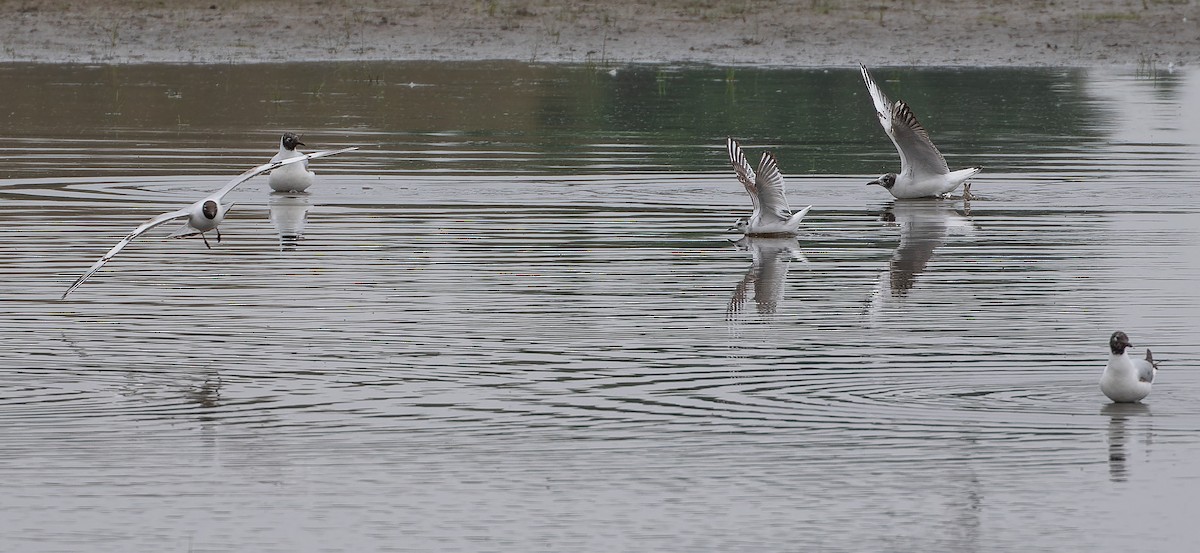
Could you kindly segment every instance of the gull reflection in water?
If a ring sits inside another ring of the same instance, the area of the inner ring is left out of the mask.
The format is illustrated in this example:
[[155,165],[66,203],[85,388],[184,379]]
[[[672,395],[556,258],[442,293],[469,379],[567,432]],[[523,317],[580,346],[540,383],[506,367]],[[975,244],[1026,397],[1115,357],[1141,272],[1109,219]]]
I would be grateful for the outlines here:
[[295,249],[298,242],[302,239],[307,213],[311,206],[309,199],[309,194],[302,192],[271,192],[268,202],[270,219],[277,232],[280,242],[281,251],[291,251]]
[[952,205],[941,201],[914,200],[910,201],[896,201],[885,209],[881,217],[885,221],[900,228],[900,241],[889,263],[887,272],[880,276],[876,289],[872,292],[869,310],[875,316],[891,298],[902,298],[912,289],[918,276],[924,271],[937,248],[944,244],[951,230],[960,229],[969,232],[974,230],[973,223],[965,216],[954,209]]
[[[1111,403],[1105,405],[1101,410],[1101,414],[1110,417],[1107,431],[1109,472],[1111,482],[1125,482],[1128,476],[1126,445],[1129,435],[1126,424],[1131,417],[1150,415],[1150,407],[1141,403]],[[1150,434],[1148,433],[1146,442],[1150,442]]]
[[736,288],[727,306],[726,321],[737,321],[741,319],[749,298],[753,298],[758,315],[768,321],[772,318],[784,296],[785,283],[791,261],[796,260],[807,262],[795,237],[769,238],[745,237],[734,243],[737,249],[751,251],[753,261],[746,274]]

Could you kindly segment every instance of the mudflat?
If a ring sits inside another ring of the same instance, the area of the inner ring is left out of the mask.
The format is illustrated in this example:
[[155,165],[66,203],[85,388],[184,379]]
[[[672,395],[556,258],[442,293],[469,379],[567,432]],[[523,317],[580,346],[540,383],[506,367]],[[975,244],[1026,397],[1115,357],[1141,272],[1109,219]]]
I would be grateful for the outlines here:
[[429,0],[218,0],[183,3],[135,0],[0,1],[0,60],[60,63],[229,63],[360,60],[510,60],[612,64],[682,62],[740,65],[837,66],[861,62],[871,65],[1071,66],[1130,65],[1176,66],[1200,62],[1200,5],[1195,0],[1075,1],[1030,0],[1011,2],[976,0],[806,0],[795,2],[692,0],[609,0],[602,2],[533,0],[482,0],[442,2]]

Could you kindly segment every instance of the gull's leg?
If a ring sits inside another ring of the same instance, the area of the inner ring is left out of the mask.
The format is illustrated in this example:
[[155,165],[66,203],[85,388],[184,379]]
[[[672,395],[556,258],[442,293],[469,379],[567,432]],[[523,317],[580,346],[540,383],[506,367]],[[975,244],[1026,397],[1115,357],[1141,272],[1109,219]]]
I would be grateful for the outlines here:
[[207,240],[205,233],[201,232],[200,235],[202,238],[205,244],[208,249],[211,249],[211,246]]
[[219,227],[214,229],[217,235],[217,242],[220,243],[221,241],[221,234],[219,230]]

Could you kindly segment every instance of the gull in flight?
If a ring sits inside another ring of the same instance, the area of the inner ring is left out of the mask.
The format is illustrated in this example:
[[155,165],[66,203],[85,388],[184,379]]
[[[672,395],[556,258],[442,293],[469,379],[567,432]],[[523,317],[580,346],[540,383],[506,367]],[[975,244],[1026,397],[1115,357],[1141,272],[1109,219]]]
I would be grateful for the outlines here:
[[792,235],[796,234],[800,222],[810,209],[811,205],[795,213],[790,210],[785,195],[784,180],[774,156],[769,151],[763,154],[757,173],[751,168],[738,142],[732,138],[727,138],[727,148],[730,161],[737,175],[738,180],[743,184],[750,196],[753,206],[753,213],[749,219],[739,218],[730,230],[736,230],[748,236]]
[[860,63],[861,73],[874,105],[880,123],[898,150],[901,161],[901,174],[887,173],[866,184],[882,186],[898,199],[930,197],[937,197],[949,193],[964,183],[964,199],[971,199],[969,179],[981,171],[981,166],[951,172],[943,156],[931,141],[927,132],[904,101],[890,102],[871,77],[866,67]]
[[1137,402],[1149,395],[1158,365],[1153,359],[1151,352],[1147,348],[1145,359],[1132,359],[1125,350],[1132,346],[1125,332],[1117,331],[1110,338],[1111,356],[1100,380],[1100,389],[1111,400],[1118,403],[1128,403]]
[[207,246],[211,248],[204,233],[215,229],[220,242],[220,232],[216,229],[233,203],[224,202],[225,195],[244,182],[260,174],[292,164],[306,161],[310,159],[338,154],[358,149],[356,146],[342,149],[322,151],[267,163],[246,171],[230,181],[219,190],[185,208],[159,215],[143,223],[127,235],[90,267],[64,292],[60,299],[65,299],[67,295],[80,286],[135,238],[156,227],[176,219],[186,217],[187,221],[181,230],[171,236],[180,237],[199,233]]
[[[315,182],[315,173],[308,169],[307,159],[301,162],[285,165],[277,169],[271,170],[269,177],[269,185],[272,190],[279,192],[303,192]],[[280,139],[279,151],[270,161],[275,162],[305,156],[296,147],[305,145],[295,133],[285,132]]]

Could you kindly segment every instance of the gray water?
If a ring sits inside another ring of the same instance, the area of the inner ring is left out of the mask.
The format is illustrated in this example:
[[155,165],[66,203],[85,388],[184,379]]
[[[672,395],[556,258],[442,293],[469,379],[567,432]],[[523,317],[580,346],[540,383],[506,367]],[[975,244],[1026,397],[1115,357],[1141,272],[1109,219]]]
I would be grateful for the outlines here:
[[[1,66],[0,299],[0,551],[198,551],[1192,551],[1200,534],[1193,523],[1200,459],[1200,224],[1200,74],[1194,71],[877,69],[874,75],[891,97],[908,100],[954,168],[983,165],[973,200],[896,202],[866,181],[899,166],[854,69],[812,70],[405,63],[230,66]],[[306,195],[269,194],[264,178],[243,185],[211,251],[198,240],[163,240],[172,224],[136,240],[65,302],[58,297],[87,266],[143,220],[194,201],[272,155],[281,130],[301,131],[311,150],[360,145],[362,151],[313,162],[322,181]],[[781,159],[793,208],[813,204],[798,240],[740,242],[724,230],[750,206],[723,155],[726,135],[739,137],[753,160],[769,147]],[[1096,389],[1110,333],[1119,328],[1163,362],[1153,393],[1143,405],[1113,406]]]

